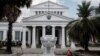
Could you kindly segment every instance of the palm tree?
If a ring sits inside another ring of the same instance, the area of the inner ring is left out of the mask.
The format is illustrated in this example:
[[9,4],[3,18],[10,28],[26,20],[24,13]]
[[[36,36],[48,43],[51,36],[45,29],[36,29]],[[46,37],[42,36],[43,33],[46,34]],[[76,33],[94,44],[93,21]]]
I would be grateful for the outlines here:
[[[91,13],[92,9],[93,10],[91,6],[90,7],[90,2],[83,1],[82,4],[83,5],[78,5],[79,9],[78,7],[78,12],[79,10],[78,16],[81,18],[76,21],[73,21],[70,25],[69,23],[69,27],[71,24],[71,26],[68,30],[69,37],[75,41],[79,42],[81,46],[86,50],[84,51],[88,51],[89,49],[88,48],[88,44],[91,37],[94,37],[94,35],[96,32],[96,28],[95,28],[93,23],[90,21],[89,21],[88,17]],[[68,27],[68,26],[67,25],[67,27]]]
[[0,0],[0,8],[1,6],[0,11],[0,19],[6,18],[4,19],[8,21],[8,26],[7,39],[7,50],[6,48],[7,53],[12,53],[11,46],[12,35],[12,31],[13,23],[16,22],[16,21],[18,17],[21,13],[20,7],[24,7],[25,6],[29,7],[31,3],[31,0]]

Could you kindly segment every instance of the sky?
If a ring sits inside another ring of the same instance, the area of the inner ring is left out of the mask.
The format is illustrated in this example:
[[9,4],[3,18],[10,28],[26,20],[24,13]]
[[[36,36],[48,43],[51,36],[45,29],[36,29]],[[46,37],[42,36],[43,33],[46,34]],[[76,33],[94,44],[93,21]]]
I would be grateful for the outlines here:
[[[66,16],[76,19],[78,17],[77,14],[78,13],[77,9],[78,7],[77,6],[79,3],[80,5],[83,0],[49,0],[50,1],[63,5],[69,8],[68,11],[68,15],[66,15]],[[28,17],[30,12],[29,13],[29,9],[25,8],[21,8],[22,12],[21,16],[20,16],[18,21],[19,21],[24,17]],[[91,1],[91,6],[98,6],[98,5],[100,2],[100,0],[84,0],[87,1]],[[48,1],[48,0],[33,0],[32,5],[35,5],[43,2]]]

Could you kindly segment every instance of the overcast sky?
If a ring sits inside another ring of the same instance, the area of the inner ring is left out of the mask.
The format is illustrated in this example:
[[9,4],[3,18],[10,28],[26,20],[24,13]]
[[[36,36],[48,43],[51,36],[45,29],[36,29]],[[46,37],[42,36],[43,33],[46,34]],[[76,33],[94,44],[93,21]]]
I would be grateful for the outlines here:
[[[80,2],[84,0],[50,0],[51,1],[57,3],[58,3],[67,7],[69,7],[68,14],[69,15],[65,15],[72,18],[77,18],[78,17],[76,13],[78,12],[77,9],[77,7],[78,9],[77,4],[81,4],[82,3]],[[21,9],[22,11],[22,12],[21,16],[20,16],[18,21],[19,21],[23,18],[22,17],[28,17],[30,12],[29,13],[29,9],[25,8]],[[94,6],[98,6],[98,5],[100,2],[100,0],[85,0],[87,1],[91,1],[91,5]],[[34,0],[33,0],[32,5],[34,5],[44,2],[49,0]]]

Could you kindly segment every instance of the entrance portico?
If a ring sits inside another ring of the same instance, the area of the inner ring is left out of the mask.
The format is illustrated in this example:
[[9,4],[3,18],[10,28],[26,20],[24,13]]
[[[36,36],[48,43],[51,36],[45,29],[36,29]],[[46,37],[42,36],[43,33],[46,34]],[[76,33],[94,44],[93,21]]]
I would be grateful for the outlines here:
[[[54,46],[61,46],[61,48],[65,48],[65,35],[64,35],[65,33],[64,33],[65,32],[64,29],[65,29],[65,26],[56,26],[56,25],[52,25],[52,26],[46,26],[46,25],[43,25],[43,26],[31,26],[32,30],[30,29],[31,31],[28,31],[28,43],[32,43],[30,44],[31,48],[37,48],[37,46],[39,46],[39,45],[42,46],[41,44],[40,37],[45,37],[46,35],[52,35],[53,37],[57,37],[57,43],[56,43],[57,45]],[[26,47],[26,28],[29,28],[27,26],[26,27],[25,26],[23,27],[23,39],[22,39],[22,48],[28,48]],[[59,34],[56,34],[56,32],[59,32]],[[46,28],[51,27],[49,29]],[[29,40],[32,39],[32,40]],[[58,29],[57,29],[58,28]],[[51,31],[50,30],[51,30]],[[31,32],[32,31],[32,32]],[[32,35],[31,34],[32,34]],[[30,35],[31,35],[31,36]],[[59,35],[59,36],[58,36]],[[32,37],[32,38],[31,38]]]

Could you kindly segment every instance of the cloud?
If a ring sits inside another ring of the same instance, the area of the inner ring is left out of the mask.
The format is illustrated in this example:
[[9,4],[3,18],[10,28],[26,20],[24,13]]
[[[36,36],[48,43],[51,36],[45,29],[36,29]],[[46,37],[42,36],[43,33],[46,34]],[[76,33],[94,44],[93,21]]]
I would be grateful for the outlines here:
[[[98,5],[100,2],[100,0],[85,0],[86,1],[91,1],[91,5],[94,6],[98,6]],[[72,0],[78,4],[81,4],[82,1],[85,1],[83,0]]]

